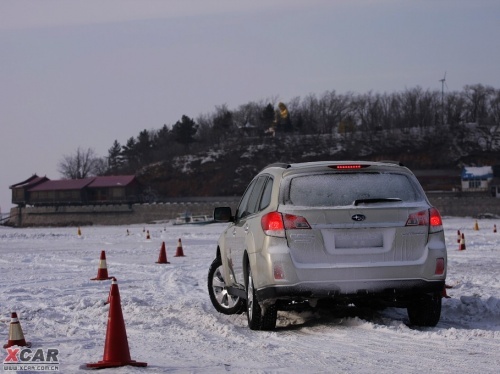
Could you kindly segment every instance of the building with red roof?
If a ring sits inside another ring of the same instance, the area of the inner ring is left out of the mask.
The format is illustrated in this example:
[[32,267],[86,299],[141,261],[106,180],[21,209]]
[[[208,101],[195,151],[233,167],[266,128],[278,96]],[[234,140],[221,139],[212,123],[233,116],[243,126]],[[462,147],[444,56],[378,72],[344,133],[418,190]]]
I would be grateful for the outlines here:
[[23,181],[10,186],[9,188],[12,190],[12,203],[17,205],[24,206],[26,202],[29,198],[28,190],[36,186],[49,180],[47,177],[40,177],[34,174],[27,179]]
[[31,205],[35,206],[46,205],[73,205],[131,203],[137,201],[140,191],[140,186],[135,176],[131,175],[121,176],[101,176],[77,179],[50,180],[45,177],[41,178],[35,175],[25,181],[9,186],[12,191],[12,203],[21,206]]

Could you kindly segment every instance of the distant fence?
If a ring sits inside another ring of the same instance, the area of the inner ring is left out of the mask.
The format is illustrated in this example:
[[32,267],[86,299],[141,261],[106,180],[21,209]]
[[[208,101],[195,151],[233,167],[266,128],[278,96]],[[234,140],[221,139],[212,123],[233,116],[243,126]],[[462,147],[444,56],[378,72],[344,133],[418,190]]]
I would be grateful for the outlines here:
[[[120,225],[162,222],[167,222],[187,213],[194,215],[211,215],[215,206],[230,206],[234,212],[239,201],[239,197],[197,197],[195,198],[182,198],[160,203],[142,204],[101,205],[73,206],[12,208],[7,224],[20,227],[43,226],[74,226],[97,225]],[[428,192],[427,195],[432,205],[436,207],[443,216],[474,217],[484,213],[491,213],[500,216],[500,198],[495,198],[490,195],[483,193]]]
[[161,222],[167,222],[185,214],[200,215],[212,215],[215,206],[231,206],[234,212],[239,201],[239,197],[218,197],[200,198],[174,199],[169,202],[145,204],[92,205],[74,206],[57,206],[12,208],[11,213],[12,218],[7,224],[20,227],[47,226],[75,226],[98,225],[119,225]]
[[500,216],[500,198],[496,198],[487,193],[481,192],[474,193],[454,192],[427,192],[427,196],[433,206],[437,208],[443,216],[471,217],[475,217],[481,214],[490,213]]

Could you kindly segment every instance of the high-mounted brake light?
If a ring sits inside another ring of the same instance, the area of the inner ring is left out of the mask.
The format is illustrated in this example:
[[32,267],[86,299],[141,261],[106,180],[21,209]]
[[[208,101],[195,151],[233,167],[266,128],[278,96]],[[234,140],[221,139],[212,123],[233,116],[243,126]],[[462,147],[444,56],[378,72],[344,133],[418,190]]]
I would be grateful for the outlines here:
[[310,225],[304,217],[288,214],[282,214],[278,212],[271,212],[261,217],[261,225],[263,230],[265,234],[269,236],[280,237],[285,237],[285,229],[311,229]]
[[339,169],[337,170],[344,169],[361,169],[362,167],[363,166],[358,164],[354,164],[352,165],[336,165],[332,167],[335,169]]

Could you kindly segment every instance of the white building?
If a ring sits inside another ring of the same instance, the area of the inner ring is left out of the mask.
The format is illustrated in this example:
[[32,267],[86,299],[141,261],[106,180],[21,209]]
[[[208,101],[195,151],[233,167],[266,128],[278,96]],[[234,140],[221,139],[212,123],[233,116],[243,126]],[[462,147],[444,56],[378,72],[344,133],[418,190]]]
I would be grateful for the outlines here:
[[461,178],[462,191],[486,191],[489,189],[489,185],[493,179],[493,170],[491,166],[477,167],[467,167],[469,166],[463,168]]

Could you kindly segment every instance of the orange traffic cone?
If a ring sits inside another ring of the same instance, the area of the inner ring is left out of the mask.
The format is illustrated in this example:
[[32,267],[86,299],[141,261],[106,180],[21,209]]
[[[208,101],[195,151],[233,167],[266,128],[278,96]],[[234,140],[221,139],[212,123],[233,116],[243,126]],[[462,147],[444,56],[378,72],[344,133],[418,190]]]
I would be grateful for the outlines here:
[[461,235],[460,230],[457,230],[457,243],[460,243],[461,237]]
[[476,219],[474,226],[474,230],[476,231],[479,231],[479,227],[478,222]]
[[464,235],[462,232],[459,248],[459,250],[465,250],[466,248]]
[[155,263],[164,264],[168,264],[171,263],[167,261],[167,257],[166,253],[165,242],[163,242],[161,247],[159,257],[157,262]]
[[176,253],[174,257],[183,257],[185,256],[183,252],[183,249],[180,237],[178,240],[178,245],[176,251]]
[[125,365],[144,367],[148,364],[144,362],[138,362],[131,359],[123,316],[121,306],[120,296],[116,278],[113,277],[110,293],[110,305],[108,317],[108,322],[105,341],[103,360],[99,361],[96,363],[88,363],[85,365],[89,368],[105,368],[127,366]]
[[112,278],[108,276],[106,261],[105,251],[103,250],[101,253],[100,257],[100,261],[97,275],[96,277],[91,279],[92,280],[107,280]]
[[78,227],[77,233],[78,237],[81,237],[82,235],[80,227]]
[[16,312],[11,312],[11,322],[9,328],[9,336],[7,344],[4,345],[3,348],[8,348],[12,346],[20,346],[31,347],[31,343],[25,341],[24,335],[19,321]]

